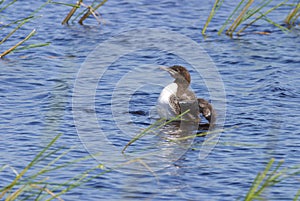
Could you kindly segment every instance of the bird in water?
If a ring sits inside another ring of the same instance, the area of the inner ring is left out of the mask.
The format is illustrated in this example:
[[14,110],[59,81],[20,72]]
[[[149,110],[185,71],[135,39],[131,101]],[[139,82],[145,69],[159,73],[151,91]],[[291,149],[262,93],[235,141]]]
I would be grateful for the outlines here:
[[166,71],[175,79],[174,82],[166,86],[162,91],[158,99],[157,105],[157,109],[160,116],[162,118],[170,119],[179,115],[186,111],[188,108],[190,111],[188,114],[188,119],[194,120],[199,120],[200,112],[211,124],[215,122],[215,112],[211,104],[207,101],[201,98],[197,98],[193,91],[189,90],[189,86],[191,82],[191,78],[190,74],[186,68],[182,66],[177,65],[170,67],[160,67],[161,69]]
[[209,102],[204,99],[200,98],[196,99],[198,100],[199,107],[199,111],[206,119],[210,124],[214,124],[216,120],[216,113],[212,106]]

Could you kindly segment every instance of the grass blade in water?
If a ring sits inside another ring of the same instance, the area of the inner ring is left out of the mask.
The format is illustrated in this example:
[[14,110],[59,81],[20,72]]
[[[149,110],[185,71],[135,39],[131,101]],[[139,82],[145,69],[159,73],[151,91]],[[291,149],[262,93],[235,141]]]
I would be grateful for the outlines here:
[[4,38],[0,41],[0,45],[3,43],[11,36],[19,29],[26,23],[30,20],[28,19],[26,19],[22,22],[14,29]]
[[215,0],[215,2],[211,11],[205,24],[202,30],[202,35],[205,35],[206,30],[208,26],[208,25],[214,16],[216,12],[220,7],[224,1],[225,0]]
[[10,53],[14,50],[19,46],[32,37],[36,32],[35,28],[31,33],[27,35],[24,39],[19,42],[14,46],[7,50],[1,54],[0,53],[0,58],[2,58],[6,55]]
[[41,158],[44,153],[54,144],[61,135],[62,134],[59,134],[36,156],[21,172],[11,183],[2,189],[0,191],[1,192],[0,198],[1,198],[10,190],[14,187],[21,178],[36,162],[37,161]]
[[[17,0],[13,0],[13,1],[7,4],[7,5],[0,9],[0,13],[1,12],[7,8],[8,7],[15,3]],[[0,4],[1,5],[4,1],[1,1]]]
[[253,24],[257,21],[261,19],[271,12],[280,7],[284,5],[288,0],[286,0],[278,4],[272,8],[268,10],[253,20],[237,32],[237,35],[241,34],[241,32],[242,32],[247,28]]
[[230,35],[231,37],[233,34],[233,33],[237,28],[244,20],[243,18],[250,7],[254,1],[255,0],[249,0],[248,2],[242,10],[238,17],[237,17],[229,28],[226,32],[226,34]]
[[300,12],[300,0],[299,0],[295,8],[293,9],[292,10],[288,15],[285,20],[285,23],[289,25],[290,26],[294,25],[295,22],[300,15],[299,10]]
[[153,128],[157,125],[160,125],[156,128],[160,128],[170,123],[179,119],[190,111],[189,109],[187,110],[181,114],[161,124],[161,122],[165,121],[165,119],[161,119],[157,121],[145,129],[140,133],[137,135],[127,143],[125,147],[123,148],[122,153],[124,153],[127,148],[133,143],[145,135]]
[[48,43],[34,44],[33,44],[23,47],[18,48],[14,50],[14,52],[23,50],[27,50],[28,49],[41,47],[48,46],[52,43],[49,42]]
[[234,20],[232,19],[235,14],[239,9],[242,4],[245,0],[242,0],[237,6],[227,19],[223,25],[218,32],[218,35],[222,35],[221,34],[230,22],[230,21]]

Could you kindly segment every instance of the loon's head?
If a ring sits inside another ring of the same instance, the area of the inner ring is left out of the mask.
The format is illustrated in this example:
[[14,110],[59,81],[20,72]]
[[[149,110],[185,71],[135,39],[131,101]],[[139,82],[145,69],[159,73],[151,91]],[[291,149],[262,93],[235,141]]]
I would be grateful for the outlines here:
[[160,67],[161,69],[167,71],[174,79],[175,77],[175,83],[182,83],[186,85],[189,85],[191,81],[191,77],[190,74],[186,68],[182,66],[176,65],[175,65],[171,67]]

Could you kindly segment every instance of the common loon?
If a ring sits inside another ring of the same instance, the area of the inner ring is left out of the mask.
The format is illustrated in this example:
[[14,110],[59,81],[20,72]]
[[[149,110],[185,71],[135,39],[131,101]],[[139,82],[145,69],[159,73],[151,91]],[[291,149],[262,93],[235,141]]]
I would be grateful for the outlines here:
[[170,67],[160,67],[161,69],[166,71],[175,79],[174,82],[166,86],[162,91],[158,99],[157,105],[157,109],[159,114],[161,118],[170,119],[175,117],[181,114],[187,110],[185,109],[190,109],[189,119],[199,119],[200,112],[210,123],[215,122],[215,112],[211,104],[207,101],[201,98],[197,98],[195,94],[188,88],[191,82],[191,78],[190,74],[186,68],[182,66],[177,65]]

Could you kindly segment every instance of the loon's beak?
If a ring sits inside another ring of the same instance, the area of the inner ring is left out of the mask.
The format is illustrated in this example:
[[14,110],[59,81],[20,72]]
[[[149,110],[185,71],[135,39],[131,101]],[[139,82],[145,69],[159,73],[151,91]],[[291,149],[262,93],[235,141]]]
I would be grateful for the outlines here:
[[174,76],[176,74],[176,70],[175,72],[172,68],[162,66],[158,67],[162,70],[169,72],[171,76]]
[[167,67],[161,66],[159,68],[162,70],[167,71],[171,70]]

